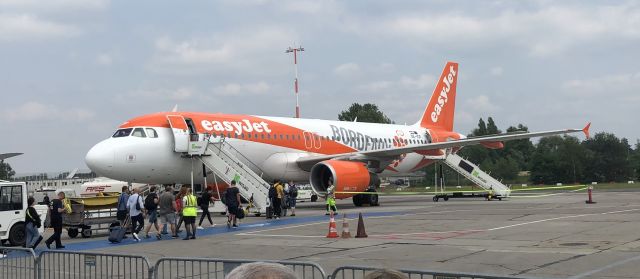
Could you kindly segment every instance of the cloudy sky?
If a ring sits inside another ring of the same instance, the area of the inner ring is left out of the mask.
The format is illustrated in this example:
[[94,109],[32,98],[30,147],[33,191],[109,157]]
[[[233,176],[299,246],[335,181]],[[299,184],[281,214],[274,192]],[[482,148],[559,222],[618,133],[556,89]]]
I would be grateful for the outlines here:
[[9,160],[18,172],[59,171],[85,167],[84,156],[92,145],[110,136],[117,126],[129,118],[148,113],[169,110],[177,103],[180,110],[290,116],[294,113],[292,58],[283,51],[295,43],[306,48],[299,62],[302,117],[336,119],[339,112],[354,102],[374,102],[397,123],[414,123],[420,115],[433,89],[436,78],[447,60],[460,62],[456,125],[457,130],[467,134],[481,117],[493,116],[501,129],[523,122],[533,130],[580,128],[590,120],[594,131],[609,131],[635,142],[640,136],[638,126],[640,102],[640,3],[633,1],[330,1],[282,0],[204,1],[0,0],[0,152],[25,152],[23,156]]

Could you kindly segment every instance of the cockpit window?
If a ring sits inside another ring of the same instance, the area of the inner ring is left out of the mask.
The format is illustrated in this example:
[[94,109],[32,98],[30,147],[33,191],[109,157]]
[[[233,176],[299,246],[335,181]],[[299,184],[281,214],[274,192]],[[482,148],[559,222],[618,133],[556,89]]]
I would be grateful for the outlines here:
[[157,132],[154,129],[150,128],[146,128],[147,136],[150,138],[157,138],[158,136]]
[[124,129],[120,129],[116,131],[112,137],[114,138],[121,137],[126,137],[130,135],[133,128],[126,128]]
[[139,137],[143,138],[147,136],[146,135],[143,129],[144,128],[135,128],[135,129],[132,134],[132,136]]

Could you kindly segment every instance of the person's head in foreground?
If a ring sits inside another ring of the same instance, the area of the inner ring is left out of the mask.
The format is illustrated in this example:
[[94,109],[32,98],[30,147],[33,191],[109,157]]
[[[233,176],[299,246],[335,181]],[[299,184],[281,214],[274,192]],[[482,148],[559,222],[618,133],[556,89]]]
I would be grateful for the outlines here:
[[257,262],[251,263],[243,264],[232,270],[232,272],[227,275],[225,279],[298,279],[295,273],[289,268],[281,264],[275,263]]
[[363,278],[365,279],[409,279],[409,277],[403,273],[395,270],[389,269],[379,269],[381,270],[376,270],[368,274]]

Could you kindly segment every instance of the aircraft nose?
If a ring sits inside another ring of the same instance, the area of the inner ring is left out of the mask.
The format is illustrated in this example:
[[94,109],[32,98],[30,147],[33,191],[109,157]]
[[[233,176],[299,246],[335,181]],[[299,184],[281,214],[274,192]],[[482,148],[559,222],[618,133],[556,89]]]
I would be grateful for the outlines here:
[[91,148],[85,157],[85,161],[88,167],[99,175],[105,176],[112,170],[114,161],[114,150],[111,146],[109,140],[104,140]]

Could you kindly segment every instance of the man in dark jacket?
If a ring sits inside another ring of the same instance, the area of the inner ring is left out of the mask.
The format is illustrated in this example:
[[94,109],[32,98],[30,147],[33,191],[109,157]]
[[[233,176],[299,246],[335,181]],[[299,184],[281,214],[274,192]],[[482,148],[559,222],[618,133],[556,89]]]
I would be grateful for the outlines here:
[[50,219],[51,223],[51,227],[53,228],[54,232],[45,242],[46,246],[50,249],[50,245],[55,241],[56,245],[56,249],[62,249],[66,247],[62,245],[60,237],[62,233],[62,215],[65,211],[63,201],[65,198],[64,192],[58,192],[58,198],[53,200],[50,210],[51,215]]

